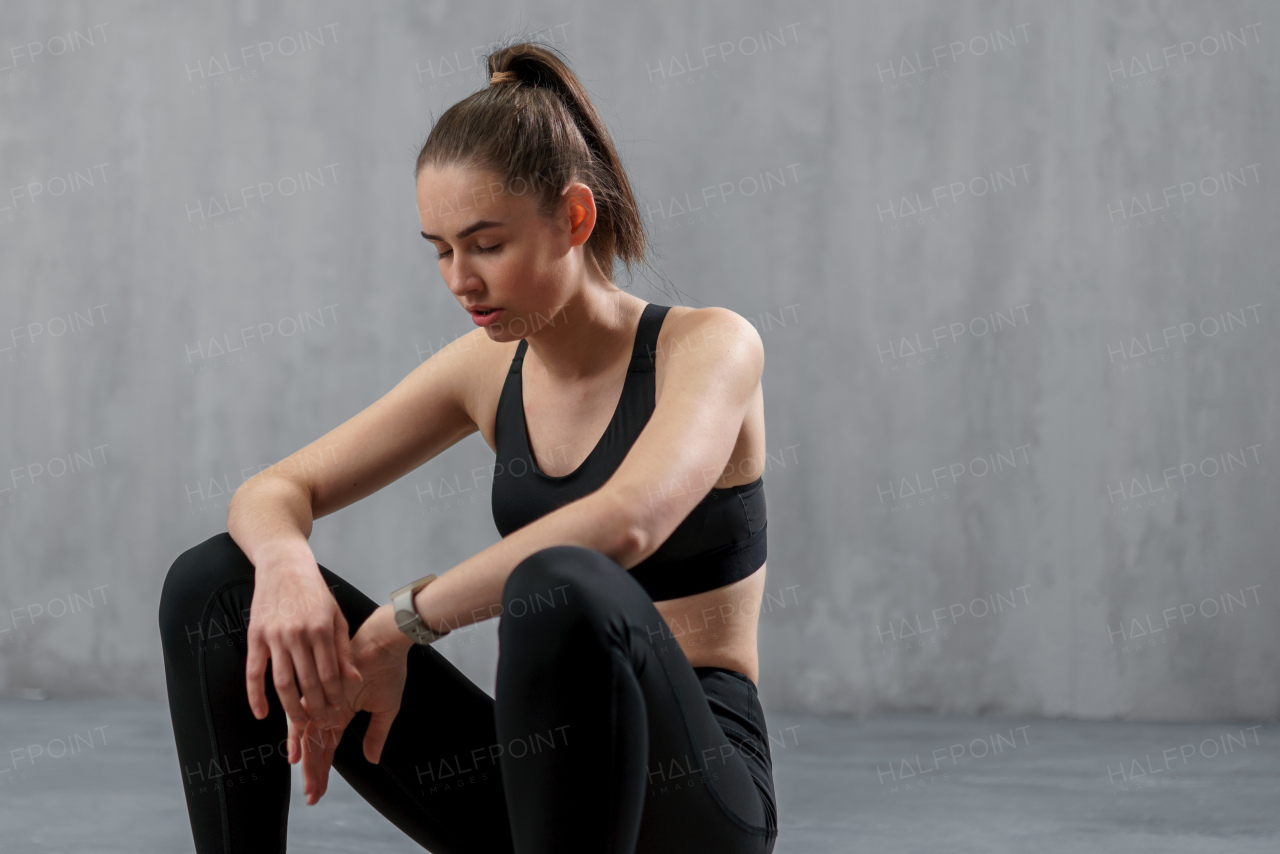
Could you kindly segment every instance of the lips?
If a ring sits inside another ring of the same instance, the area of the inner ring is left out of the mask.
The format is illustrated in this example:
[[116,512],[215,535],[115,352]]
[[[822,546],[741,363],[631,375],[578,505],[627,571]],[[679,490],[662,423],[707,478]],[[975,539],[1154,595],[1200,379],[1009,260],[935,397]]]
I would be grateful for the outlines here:
[[485,311],[483,306],[474,306],[470,311],[474,324],[480,327],[489,327],[501,323],[505,309],[499,307],[495,307]]
[[497,308],[498,307],[481,304],[469,306],[468,305],[467,310],[472,313],[487,313]]

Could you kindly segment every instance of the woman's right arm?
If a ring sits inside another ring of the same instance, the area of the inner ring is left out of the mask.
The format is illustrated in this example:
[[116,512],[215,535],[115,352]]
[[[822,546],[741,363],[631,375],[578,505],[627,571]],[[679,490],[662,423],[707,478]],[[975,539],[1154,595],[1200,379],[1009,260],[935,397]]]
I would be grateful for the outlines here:
[[481,376],[495,353],[485,331],[479,329],[463,335],[426,360],[384,396],[324,436],[246,481],[234,494],[228,511],[227,530],[255,568],[255,586],[250,612],[246,674],[249,705],[260,720],[269,712],[264,683],[267,660],[272,660],[272,682],[291,721],[328,720],[331,706],[342,701],[342,678],[353,674],[349,627],[320,572],[308,541],[314,520],[359,500],[406,474],[478,429],[474,416]]
[[[331,707],[342,700],[342,687],[339,666],[351,677],[355,669],[352,661],[347,621],[328,590],[307,540],[313,524],[310,500],[306,487],[285,476],[262,478],[251,487],[238,490],[229,507],[228,530],[254,566],[255,583],[250,612],[246,674],[248,699],[255,718],[264,719],[269,711],[264,685],[267,660],[271,659],[273,683],[288,717],[294,721],[327,720]],[[307,701],[305,711],[300,703],[304,696]]]

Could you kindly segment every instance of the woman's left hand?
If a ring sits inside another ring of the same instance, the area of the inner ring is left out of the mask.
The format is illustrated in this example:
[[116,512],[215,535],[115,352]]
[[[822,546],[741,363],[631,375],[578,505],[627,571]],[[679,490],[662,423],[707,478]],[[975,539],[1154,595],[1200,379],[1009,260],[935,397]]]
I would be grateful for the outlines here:
[[338,723],[323,727],[314,721],[307,722],[300,736],[301,755],[293,761],[301,761],[307,804],[314,806],[326,791],[329,773],[336,748],[350,720],[360,711],[370,711],[371,718],[363,743],[364,756],[369,763],[377,764],[394,719],[399,711],[407,676],[407,654],[413,643],[395,625],[390,603],[377,609],[361,626],[351,641],[354,662],[359,672],[359,678],[343,678],[343,701],[334,719]]

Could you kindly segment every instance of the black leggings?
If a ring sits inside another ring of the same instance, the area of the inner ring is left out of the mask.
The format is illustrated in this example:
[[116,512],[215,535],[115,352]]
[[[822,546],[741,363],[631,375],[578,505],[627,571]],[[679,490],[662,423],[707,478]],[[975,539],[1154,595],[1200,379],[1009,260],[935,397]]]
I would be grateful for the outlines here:
[[[740,672],[691,665],[642,586],[618,564],[596,550],[560,544],[541,550],[518,564],[504,587],[495,695],[492,699],[431,646],[411,647],[403,701],[377,765],[367,762],[361,749],[370,714],[362,711],[346,726],[332,765],[361,796],[420,845],[433,852],[664,852],[772,852],[777,826],[768,733],[754,684]],[[268,667],[265,683],[271,713],[260,722],[249,709],[246,691],[246,620],[253,595],[254,567],[225,531],[182,553],[164,581],[159,612],[168,695],[184,791],[198,854],[285,851],[291,777],[285,746],[287,722]],[[353,634],[379,605],[325,567],[319,566]]]

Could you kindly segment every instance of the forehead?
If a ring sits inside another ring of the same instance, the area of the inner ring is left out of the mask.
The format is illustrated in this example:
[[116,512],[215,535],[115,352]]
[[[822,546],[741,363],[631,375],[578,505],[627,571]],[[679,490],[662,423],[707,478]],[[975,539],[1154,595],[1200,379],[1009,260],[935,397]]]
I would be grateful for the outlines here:
[[438,168],[425,167],[417,178],[417,201],[423,230],[433,234],[451,235],[467,224],[480,218],[507,221],[518,219],[526,213],[530,200],[525,195],[512,192],[497,174],[488,171],[456,166]]

